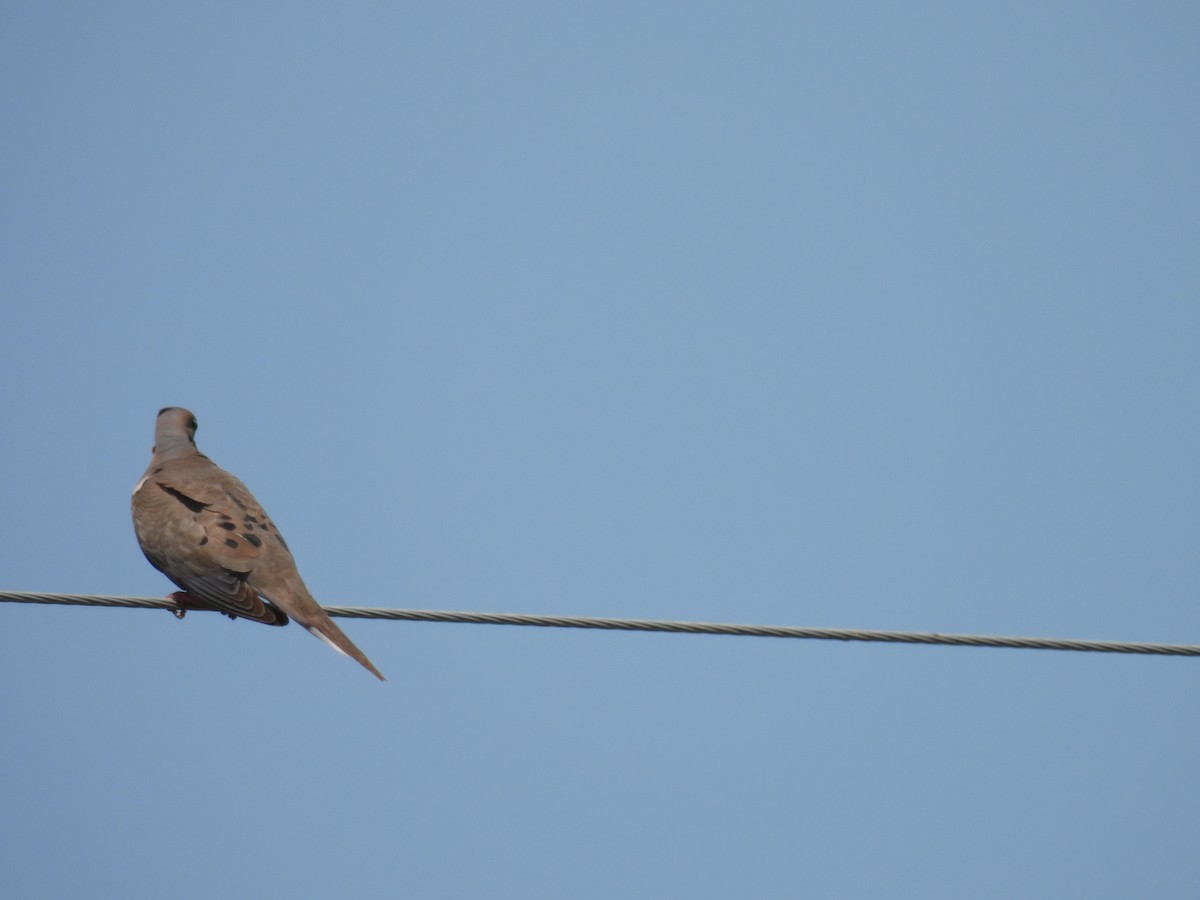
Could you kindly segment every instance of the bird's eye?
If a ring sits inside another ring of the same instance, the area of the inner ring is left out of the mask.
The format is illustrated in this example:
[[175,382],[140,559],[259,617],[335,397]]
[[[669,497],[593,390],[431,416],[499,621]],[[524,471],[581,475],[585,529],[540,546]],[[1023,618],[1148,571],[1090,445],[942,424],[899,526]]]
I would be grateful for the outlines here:
[[194,417],[190,418],[187,426],[190,431],[194,433],[198,428],[197,421]]

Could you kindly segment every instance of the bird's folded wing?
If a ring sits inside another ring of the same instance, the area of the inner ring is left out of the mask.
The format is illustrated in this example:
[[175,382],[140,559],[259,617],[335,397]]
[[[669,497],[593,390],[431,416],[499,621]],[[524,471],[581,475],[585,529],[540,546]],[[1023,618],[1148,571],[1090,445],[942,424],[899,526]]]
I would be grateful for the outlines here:
[[163,559],[175,580],[184,584],[188,592],[223,612],[269,624],[286,624],[287,616],[273,604],[264,603],[245,580],[264,553],[264,541],[253,521],[248,520],[245,505],[218,484],[174,477],[167,471],[151,477],[141,490],[146,493],[143,515],[158,522],[147,522],[149,533],[157,535],[155,554]]

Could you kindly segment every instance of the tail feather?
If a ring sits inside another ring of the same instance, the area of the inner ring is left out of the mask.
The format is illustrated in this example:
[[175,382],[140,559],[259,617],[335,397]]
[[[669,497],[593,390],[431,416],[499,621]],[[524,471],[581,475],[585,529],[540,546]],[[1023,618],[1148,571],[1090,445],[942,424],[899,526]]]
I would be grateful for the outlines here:
[[295,569],[290,556],[285,559],[287,565],[281,572],[278,568],[266,567],[253,573],[251,584],[258,592],[289,615],[291,619],[338,652],[351,657],[382,681],[387,680],[364,654],[333,621],[311,594]]
[[382,681],[387,680],[364,654],[331,619],[325,617],[323,621],[312,623],[301,623],[309,632],[320,639],[334,650],[355,660]]

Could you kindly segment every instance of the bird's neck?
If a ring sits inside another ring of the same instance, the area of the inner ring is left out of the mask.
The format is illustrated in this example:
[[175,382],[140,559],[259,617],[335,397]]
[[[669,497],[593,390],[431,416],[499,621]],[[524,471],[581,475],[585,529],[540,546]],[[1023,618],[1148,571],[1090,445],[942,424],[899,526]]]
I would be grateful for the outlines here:
[[156,443],[153,453],[154,460],[159,463],[167,461],[201,455],[193,443],[186,441],[168,441]]

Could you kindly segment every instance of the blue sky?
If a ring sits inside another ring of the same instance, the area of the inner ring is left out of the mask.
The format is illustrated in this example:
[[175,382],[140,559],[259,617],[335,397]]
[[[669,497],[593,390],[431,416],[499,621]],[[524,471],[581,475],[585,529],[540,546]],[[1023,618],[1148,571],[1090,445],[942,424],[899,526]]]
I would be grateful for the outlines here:
[[[315,595],[326,603],[1200,643],[1200,426],[1199,15],[1192,4],[242,4],[13,4],[0,11],[0,292],[2,589],[161,596],[172,586],[142,559],[129,524],[128,495],[148,459],[156,410],[182,404],[198,414],[200,448],[249,484],[283,530]],[[13,897],[1192,897],[1197,879],[1197,660],[353,621],[345,629],[390,679],[383,685],[303,632],[206,615],[0,604],[0,867]]]

